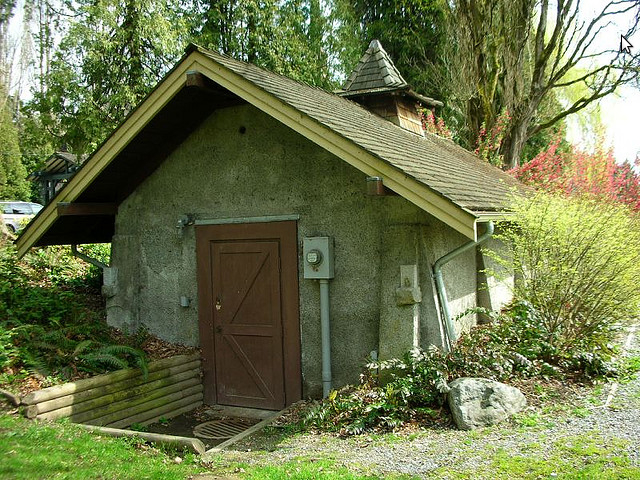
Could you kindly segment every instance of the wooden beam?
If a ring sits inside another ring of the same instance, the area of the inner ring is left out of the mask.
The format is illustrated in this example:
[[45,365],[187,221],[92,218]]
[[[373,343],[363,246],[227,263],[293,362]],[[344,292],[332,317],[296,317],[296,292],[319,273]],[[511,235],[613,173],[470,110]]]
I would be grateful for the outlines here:
[[79,203],[59,202],[57,205],[57,212],[58,216],[84,216],[103,215],[108,216],[115,215],[118,209],[118,205],[114,203]]
[[186,79],[185,86],[190,87],[196,87],[204,89],[208,87],[206,79],[203,74],[197,71],[190,70],[186,72]]
[[41,173],[39,172],[34,175],[34,176],[39,179],[44,180],[61,180],[70,178],[74,173],[74,172],[65,173],[51,174],[44,172]]
[[233,93],[230,92],[226,89],[222,88],[205,75],[198,71],[194,70],[190,70],[186,72],[186,76],[185,87],[195,87],[207,93],[212,94],[225,99],[233,99],[234,103],[242,103],[238,97]]
[[201,440],[193,438],[153,433],[119,429],[79,424],[83,428],[92,431],[99,435],[104,435],[116,437],[124,437],[143,438],[146,442],[164,444],[176,447],[186,447],[198,454],[204,454],[206,449],[205,445]]

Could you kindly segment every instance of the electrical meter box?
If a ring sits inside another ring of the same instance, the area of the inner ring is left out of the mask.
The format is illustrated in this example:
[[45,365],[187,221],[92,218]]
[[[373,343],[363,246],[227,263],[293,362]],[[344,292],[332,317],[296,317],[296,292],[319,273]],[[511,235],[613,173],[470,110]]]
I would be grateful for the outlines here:
[[307,237],[303,239],[303,251],[304,279],[329,279],[334,278],[334,246],[333,237]]

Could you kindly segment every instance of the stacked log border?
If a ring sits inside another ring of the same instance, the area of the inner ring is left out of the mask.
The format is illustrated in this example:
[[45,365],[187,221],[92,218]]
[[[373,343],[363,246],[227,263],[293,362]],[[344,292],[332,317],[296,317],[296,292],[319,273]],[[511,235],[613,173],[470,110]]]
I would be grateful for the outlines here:
[[139,369],[127,369],[40,390],[30,393],[20,399],[27,418],[52,420],[66,418],[75,423],[116,428],[124,428],[134,424],[146,425],[154,422],[161,418],[171,418],[194,409],[203,404],[203,388],[201,378],[201,363],[199,354],[175,356],[149,363],[147,376]]

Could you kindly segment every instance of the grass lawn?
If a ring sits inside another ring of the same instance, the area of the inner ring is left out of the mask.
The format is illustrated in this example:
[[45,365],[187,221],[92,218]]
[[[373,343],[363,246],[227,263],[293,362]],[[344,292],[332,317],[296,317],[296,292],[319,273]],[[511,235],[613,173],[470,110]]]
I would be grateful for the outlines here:
[[550,441],[553,447],[543,453],[543,446],[535,443],[528,445],[516,454],[503,448],[491,449],[485,452],[470,449],[468,454],[476,457],[481,467],[473,469],[456,466],[438,469],[432,472],[432,478],[481,480],[486,479],[530,479],[613,480],[640,480],[640,468],[633,466],[625,450],[626,442],[614,439],[606,439],[596,432],[586,432],[581,435],[569,436]]
[[31,421],[0,413],[0,479],[47,479],[54,478],[77,479],[182,479],[204,470],[197,464],[193,455],[187,454],[181,464],[176,464],[172,459],[178,454],[174,452],[162,452],[152,448],[140,448],[139,443],[133,439],[116,439],[98,436],[71,424],[58,422],[51,424]]
[[[119,439],[99,436],[66,422],[47,423],[31,421],[0,412],[0,479],[151,479],[186,479],[198,474],[213,470],[213,474],[224,478],[271,479],[337,479],[350,480],[369,479],[377,477],[354,475],[344,468],[335,467],[332,462],[324,460],[295,460],[275,465],[253,466],[235,462],[207,465],[202,464],[197,456],[187,453],[151,448],[133,439]],[[174,461],[175,456],[180,456],[183,461],[179,464]]]
[[[98,436],[67,422],[48,423],[31,421],[0,412],[0,479],[186,479],[208,472],[207,480],[215,478],[265,480],[280,479],[356,480],[382,478],[371,468],[359,468],[357,473],[337,464],[329,451],[324,459],[321,451],[310,457],[302,457],[281,461],[265,452],[253,452],[244,454],[253,457],[251,462],[243,461],[243,454],[236,452],[223,453],[206,464],[201,462],[199,457],[189,453],[161,450],[143,444],[134,439],[119,439]],[[464,464],[441,467],[429,473],[427,478],[472,479],[528,479],[551,478],[582,479],[640,479],[640,468],[632,465],[624,447],[626,442],[602,438],[597,432],[555,440],[551,449],[543,453],[534,443],[517,454],[498,448],[475,449],[473,439],[484,433],[468,432],[469,441],[458,445],[465,455],[476,459],[474,468]],[[393,475],[384,478],[401,479],[419,478],[405,475]],[[181,456],[181,464],[174,461],[176,456]],[[380,435],[379,441],[384,442],[387,435]]]

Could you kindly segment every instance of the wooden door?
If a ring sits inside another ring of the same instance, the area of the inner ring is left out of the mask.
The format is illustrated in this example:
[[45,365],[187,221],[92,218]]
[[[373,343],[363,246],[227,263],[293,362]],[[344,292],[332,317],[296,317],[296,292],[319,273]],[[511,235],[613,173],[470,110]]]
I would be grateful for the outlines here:
[[209,403],[269,409],[280,409],[300,398],[300,352],[297,291],[297,260],[295,222],[275,222],[256,224],[207,226],[197,228],[197,242],[199,261],[200,330],[203,353],[205,400]]

